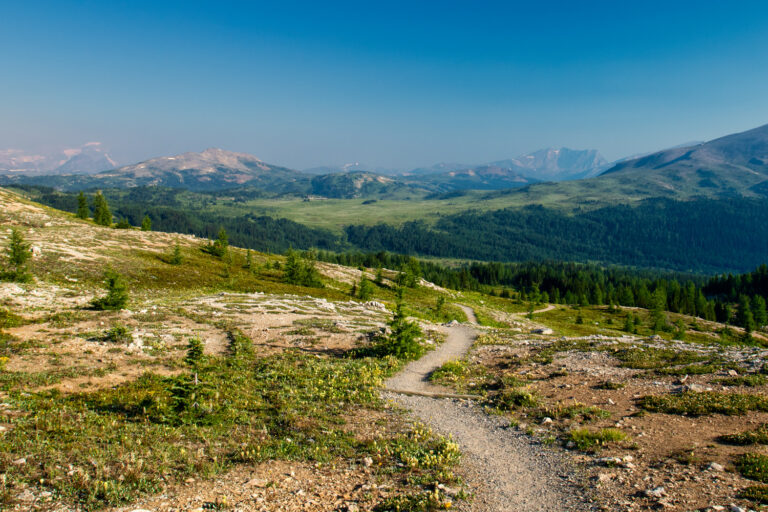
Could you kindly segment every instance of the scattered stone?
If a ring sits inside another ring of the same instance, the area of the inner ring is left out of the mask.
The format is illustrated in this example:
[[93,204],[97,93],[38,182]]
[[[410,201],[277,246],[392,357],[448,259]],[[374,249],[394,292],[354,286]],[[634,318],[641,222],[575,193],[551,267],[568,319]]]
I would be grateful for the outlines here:
[[730,512],[746,512],[746,510],[745,509],[734,504],[730,504],[729,507]]
[[646,497],[660,498],[666,495],[666,492],[664,487],[660,486],[655,488],[646,490],[645,493]]
[[672,393],[681,394],[687,392],[703,392],[708,389],[701,385],[693,383],[685,385],[679,386],[673,389]]
[[555,334],[553,330],[549,328],[538,328],[532,330],[531,333],[534,334],[550,335]]
[[364,463],[365,467],[371,467],[373,464],[373,459],[370,457],[365,457],[363,460],[363,465]]
[[597,478],[598,482],[602,483],[606,483],[614,478],[614,475],[609,473],[598,473]]
[[710,471],[715,471],[720,472],[724,471],[724,467],[716,462],[713,462],[708,465],[707,470]]
[[20,466],[25,465],[27,462],[26,458],[20,458],[13,461],[12,462],[13,465]]
[[369,301],[364,304],[365,307],[369,309],[377,310],[382,311],[386,311],[386,307],[384,304],[377,301]]
[[245,485],[249,487],[257,487],[262,488],[266,487],[268,483],[267,480],[259,478],[254,478],[250,480],[245,484]]
[[553,420],[549,417],[545,417],[541,422],[541,424],[549,424],[553,423]]

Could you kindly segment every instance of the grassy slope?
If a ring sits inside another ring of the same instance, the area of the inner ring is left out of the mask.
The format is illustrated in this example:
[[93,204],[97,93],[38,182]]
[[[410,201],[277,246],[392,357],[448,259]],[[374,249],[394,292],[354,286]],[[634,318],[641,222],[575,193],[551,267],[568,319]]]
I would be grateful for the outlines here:
[[[383,377],[399,365],[389,358],[340,359],[338,349],[323,349],[335,338],[353,339],[374,318],[349,301],[348,290],[357,270],[323,264],[325,288],[307,288],[283,284],[280,271],[272,267],[284,258],[254,253],[254,270],[244,269],[245,252],[233,247],[231,262],[215,258],[199,250],[203,241],[188,236],[104,228],[40,206],[0,189],[0,234],[15,226],[44,254],[30,263],[34,283],[5,285],[1,306],[14,309],[0,324],[13,334],[0,334],[0,386],[0,423],[6,430],[0,438],[0,504],[25,504],[17,498],[25,488],[33,493],[54,492],[44,499],[94,508],[131,502],[144,493],[153,493],[188,477],[213,477],[241,464],[255,464],[272,459],[350,464],[370,455],[376,463],[371,478],[390,482],[391,490],[367,495],[369,505],[428,500],[419,482],[455,483],[449,468],[457,462],[456,446],[429,435],[403,432],[394,417],[379,425],[358,421],[346,426],[349,416],[380,417],[383,413],[376,389]],[[109,266],[125,276],[131,293],[130,312],[96,312],[87,307],[88,298],[100,295],[101,272]],[[460,315],[451,307],[437,317],[430,309],[439,292],[423,287],[405,292],[411,312],[441,320]],[[140,333],[152,343],[137,351],[109,338],[109,327],[127,326],[128,334]],[[185,361],[188,340],[195,334],[204,339],[205,355],[193,363]],[[181,246],[185,262],[178,267],[165,262],[176,242]],[[274,318],[279,327],[264,329],[247,323],[254,317]],[[375,288],[373,298],[390,302],[395,295],[389,288]],[[316,306],[313,297],[336,303],[334,316]],[[266,341],[253,341],[242,329],[252,334],[268,333]],[[227,295],[220,292],[258,292],[266,295]],[[340,313],[348,327],[337,328]]]
[[369,204],[363,204],[366,199],[331,199],[307,201],[296,198],[265,199],[261,198],[239,203],[223,198],[218,199],[212,209],[227,215],[239,215],[249,212],[293,220],[307,226],[325,228],[337,232],[347,225],[359,224],[370,225],[378,223],[398,224],[419,219],[433,224],[439,217],[469,210],[493,210],[507,208],[517,208],[529,205],[541,205],[563,211],[572,211],[576,209],[592,209],[608,205],[632,203],[651,197],[672,197],[683,200],[698,197],[716,196],[718,189],[704,189],[697,187],[688,179],[677,181],[668,176],[662,175],[649,179],[637,172],[576,181],[538,184],[523,188],[506,191],[467,191],[464,195],[443,199],[426,199],[416,196],[409,200],[397,200],[381,199]]

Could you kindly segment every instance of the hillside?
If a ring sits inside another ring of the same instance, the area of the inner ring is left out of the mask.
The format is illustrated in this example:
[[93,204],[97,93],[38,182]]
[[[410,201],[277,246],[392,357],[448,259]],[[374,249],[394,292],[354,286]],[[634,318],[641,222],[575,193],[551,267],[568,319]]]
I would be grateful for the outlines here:
[[671,149],[621,163],[606,171],[600,178],[615,180],[626,183],[647,181],[678,195],[764,195],[768,190],[768,124],[754,129],[727,136],[694,146]]
[[[639,508],[680,511],[731,503],[748,508],[759,501],[749,463],[761,463],[749,439],[763,439],[768,406],[764,401],[768,335],[685,315],[639,308],[537,303],[538,288],[507,289],[507,296],[444,289],[426,282],[402,288],[405,326],[418,322],[417,354],[395,358],[382,342],[404,327],[392,318],[398,273],[386,269],[367,300],[349,294],[352,286],[375,278],[377,271],[316,262],[323,287],[288,284],[288,258],[231,248],[221,258],[205,250],[209,241],[176,234],[103,227],[39,205],[0,188],[0,244],[7,246],[11,227],[33,245],[30,282],[0,282],[0,498],[3,510],[283,510],[287,512],[332,510],[501,512],[521,510],[533,502],[543,511]],[[93,298],[104,296],[102,273],[111,267],[125,280],[129,301],[123,309],[100,311],[90,305]],[[173,263],[174,247],[179,247],[180,262]]]

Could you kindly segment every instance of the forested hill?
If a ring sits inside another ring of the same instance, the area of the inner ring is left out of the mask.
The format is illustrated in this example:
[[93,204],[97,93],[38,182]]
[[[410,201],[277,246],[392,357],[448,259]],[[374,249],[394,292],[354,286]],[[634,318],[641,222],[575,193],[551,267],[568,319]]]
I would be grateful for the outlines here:
[[584,261],[698,272],[748,271],[768,259],[768,200],[750,199],[679,201],[664,199],[652,199],[641,202],[636,206],[613,206],[571,215],[539,206],[484,212],[469,212],[443,217],[433,228],[419,222],[407,223],[399,227],[382,224],[374,226],[350,226],[346,228],[347,240],[354,246],[373,251],[382,250],[428,256],[500,261],[557,260]]
[[[341,234],[283,219],[272,218],[268,213],[246,213],[244,209],[216,206],[216,197],[158,188],[144,188],[107,194],[116,217],[138,226],[146,214],[152,219],[154,229],[213,237],[221,226],[226,228],[235,244],[260,250],[282,252],[291,247],[299,249],[316,248],[338,251],[358,249],[369,251],[388,251],[419,256],[504,262],[542,260],[577,261],[703,273],[746,272],[768,261],[768,199],[701,199],[689,201],[650,199],[630,205],[609,206],[590,210],[569,212],[538,206],[488,211],[472,211],[443,216],[433,225],[418,221],[401,224],[347,225]],[[77,205],[76,196],[47,189],[27,188],[36,200],[53,207],[74,212]]]

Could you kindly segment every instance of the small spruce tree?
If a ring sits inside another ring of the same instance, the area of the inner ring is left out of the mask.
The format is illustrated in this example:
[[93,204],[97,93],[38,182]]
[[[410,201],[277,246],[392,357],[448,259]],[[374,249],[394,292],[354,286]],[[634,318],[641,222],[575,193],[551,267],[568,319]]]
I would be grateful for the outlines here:
[[176,243],[169,259],[169,263],[173,265],[181,265],[183,262],[183,258],[180,245]]
[[371,281],[362,273],[358,289],[358,298],[363,301],[369,300],[373,292],[373,285]]
[[85,196],[84,192],[80,191],[77,198],[78,202],[78,206],[76,214],[77,218],[85,220],[89,218],[90,214],[90,209],[89,209],[87,197]]
[[629,333],[633,333],[635,329],[635,321],[632,312],[628,312],[628,313],[625,319],[624,327],[624,331],[628,332]]
[[31,278],[26,265],[31,256],[30,249],[30,245],[26,243],[20,231],[16,228],[12,228],[9,242],[6,250],[7,260],[7,269],[0,273],[2,280],[25,282],[29,281]]
[[185,362],[190,366],[195,367],[199,365],[202,361],[204,356],[204,345],[200,338],[196,337],[192,337],[189,341],[187,351],[185,358]]
[[107,201],[101,191],[98,191],[94,197],[94,223],[104,226],[112,226],[113,218]]
[[104,275],[104,282],[107,293],[104,297],[93,299],[91,303],[94,308],[101,310],[119,310],[124,308],[127,303],[129,298],[127,284],[122,276],[112,269],[108,269]]
[[760,328],[765,327],[768,323],[768,313],[766,310],[766,302],[764,298],[759,295],[755,295],[751,302],[752,311],[755,324],[756,328]]
[[149,216],[145,215],[142,221],[141,226],[141,230],[144,231],[151,231],[152,229],[152,222]]
[[244,268],[249,269],[249,270],[253,268],[253,262],[252,251],[249,247],[249,249],[247,249],[246,258],[244,266]]

